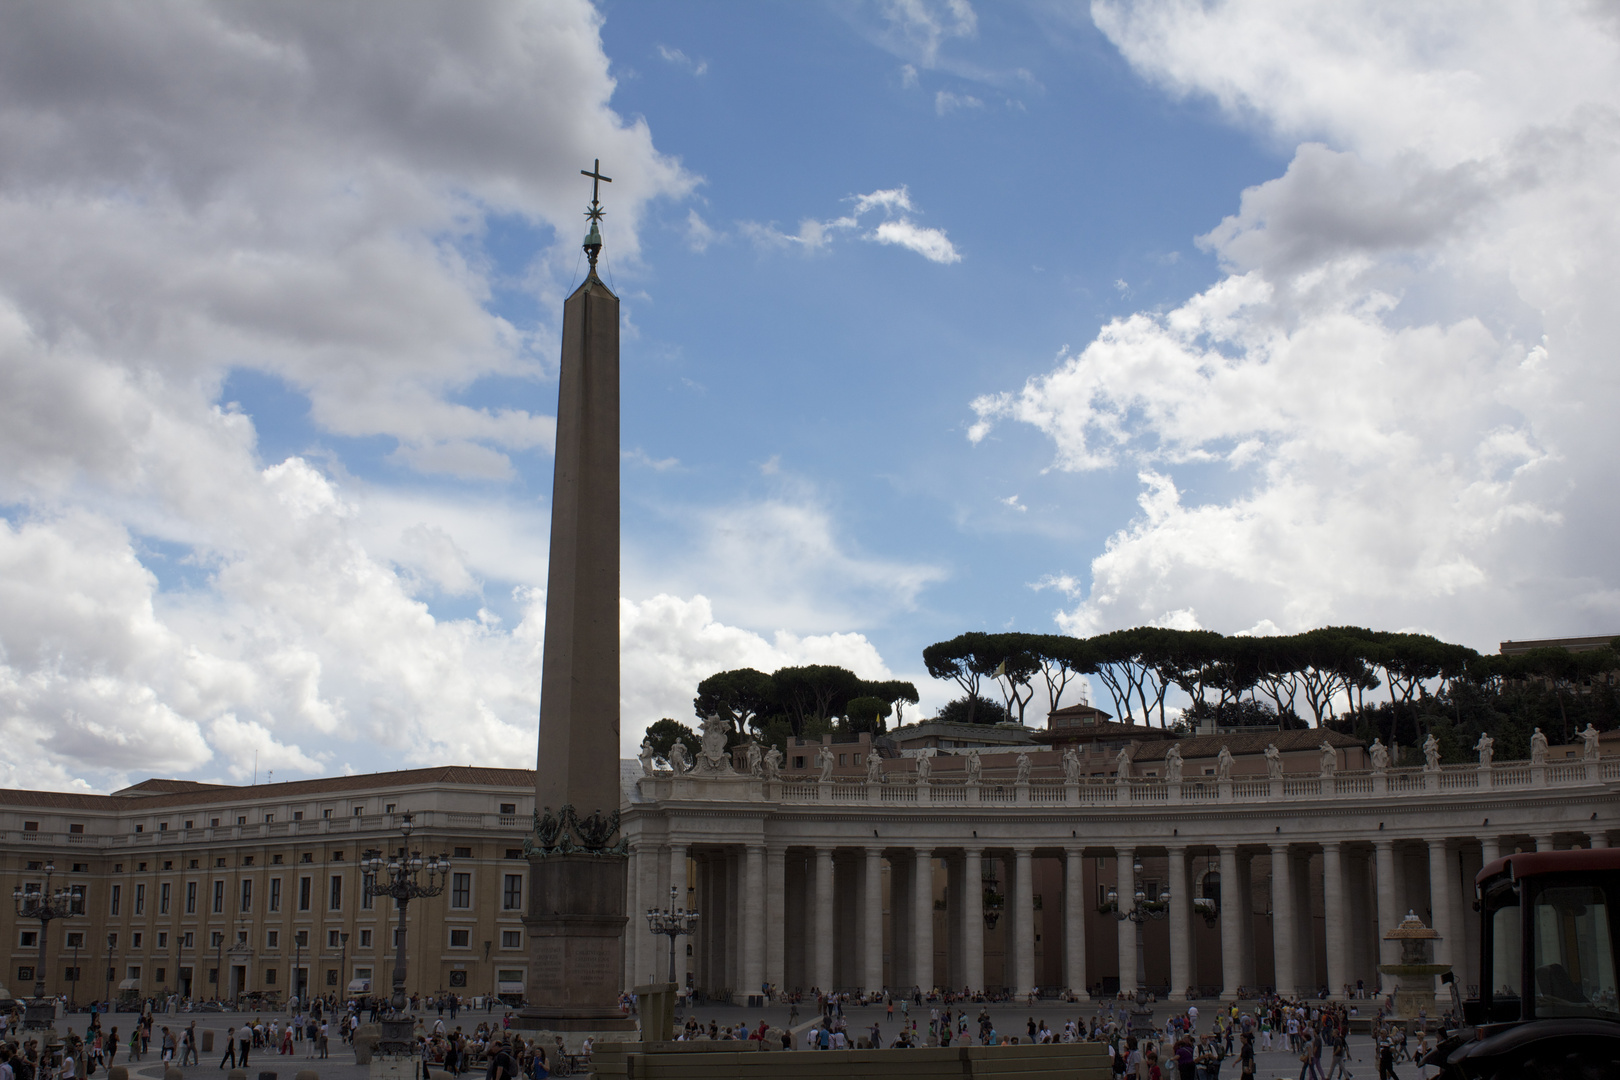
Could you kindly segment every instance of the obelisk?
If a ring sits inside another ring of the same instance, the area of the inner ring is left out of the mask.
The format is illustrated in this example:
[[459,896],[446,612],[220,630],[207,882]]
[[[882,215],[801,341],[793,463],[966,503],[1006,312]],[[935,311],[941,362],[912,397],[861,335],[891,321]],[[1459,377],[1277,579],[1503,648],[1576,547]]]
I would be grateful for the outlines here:
[[596,274],[601,246],[599,184],[611,179],[601,175],[599,160],[591,172],[593,192],[585,245],[590,271],[564,307],[533,832],[524,844],[531,868],[527,928],[530,961],[520,1027],[576,1034],[634,1031],[617,1006],[624,929],[627,861],[618,832],[620,661],[619,632],[620,517],[619,366],[619,301]]

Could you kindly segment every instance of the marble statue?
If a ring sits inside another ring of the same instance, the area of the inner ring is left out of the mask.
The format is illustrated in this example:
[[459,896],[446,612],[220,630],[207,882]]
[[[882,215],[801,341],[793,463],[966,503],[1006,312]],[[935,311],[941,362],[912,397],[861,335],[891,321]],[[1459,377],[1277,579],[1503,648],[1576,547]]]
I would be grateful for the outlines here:
[[819,782],[827,782],[831,781],[835,759],[831,751],[826,745],[822,745],[818,750],[815,758],[815,762],[819,770]]
[[1132,761],[1129,746],[1121,748],[1115,758],[1116,772],[1116,782],[1123,783],[1129,780],[1132,774]]
[[1548,740],[1539,727],[1535,727],[1531,739],[1531,764],[1536,765],[1544,765],[1547,759],[1548,745]]
[[1078,753],[1074,747],[1070,746],[1063,754],[1062,761],[1065,783],[1076,784],[1081,781],[1082,768]]
[[668,757],[669,764],[673,773],[678,775],[688,772],[691,767],[688,761],[686,748],[682,740],[676,739],[672,744]]
[[1179,747],[1172,745],[1169,749],[1166,756],[1166,769],[1165,778],[1167,784],[1181,783],[1184,763]]
[[916,782],[920,785],[926,785],[929,781],[931,773],[931,755],[924,754],[916,759]]
[[1016,758],[1016,783],[1028,783],[1030,778],[1031,766],[1029,755],[1021,751]]
[[648,739],[644,738],[640,746],[638,755],[643,771],[643,776],[653,776],[655,772],[655,763],[657,755]]
[[1320,746],[1321,754],[1321,777],[1326,778],[1332,777],[1336,774],[1337,766],[1337,755],[1335,750],[1329,742],[1325,740]]
[[1389,767],[1391,758],[1388,750],[1380,739],[1376,738],[1369,749],[1373,772],[1383,772]]
[[1599,744],[1600,734],[1590,722],[1585,729],[1578,733],[1583,741],[1584,746],[1583,757],[1587,760],[1595,760],[1599,758]]
[[782,752],[777,747],[771,746],[764,755],[764,773],[765,779],[773,781],[779,779],[783,756]]
[[1491,767],[1494,751],[1494,739],[1487,733],[1482,733],[1474,748],[1478,754],[1479,767],[1486,768]]
[[746,745],[744,753],[747,771],[752,777],[763,777],[763,752],[757,741],[751,741]]
[[1440,750],[1437,738],[1431,733],[1426,737],[1422,747],[1425,760],[1424,769],[1431,772],[1440,770]]
[[883,772],[881,758],[877,752],[869,750],[866,756],[866,779],[868,783],[881,783],[883,779]]
[[1234,762],[1234,758],[1228,747],[1223,745],[1217,757],[1217,780],[1222,781],[1230,781]]
[[703,719],[700,737],[700,748],[694,766],[698,772],[716,774],[734,774],[730,755],[726,747],[731,729],[730,722],[715,713]]
[[1280,751],[1274,744],[1269,744],[1264,752],[1267,768],[1268,778],[1274,780],[1281,779],[1283,775],[1283,763]]
[[968,753],[965,767],[966,777],[969,784],[978,785],[981,779],[982,767],[979,752],[975,749],[970,749]]

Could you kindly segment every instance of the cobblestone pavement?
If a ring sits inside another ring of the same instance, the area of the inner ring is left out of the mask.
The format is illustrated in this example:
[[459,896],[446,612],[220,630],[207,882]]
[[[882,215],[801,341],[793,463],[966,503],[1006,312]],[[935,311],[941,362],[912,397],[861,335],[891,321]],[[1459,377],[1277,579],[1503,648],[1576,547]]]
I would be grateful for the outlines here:
[[[262,1072],[273,1072],[278,1080],[291,1080],[298,1071],[310,1068],[323,1080],[366,1080],[368,1068],[354,1064],[353,1050],[333,1037],[327,1059],[310,1058],[308,1042],[295,1042],[295,1055],[279,1055],[267,1051],[251,1056],[247,1071],[249,1080],[257,1080]],[[257,1018],[269,1020],[275,1013],[159,1014],[154,1029],[176,1020],[182,1028],[195,1019],[199,1032],[214,1031],[216,1051],[203,1055],[203,1063],[182,1069],[188,1080],[224,1079],[227,1071],[218,1068],[226,1028]],[[1063,1023],[1080,1015],[1091,1021],[1091,1008],[1078,1012],[1050,1002],[1032,1007],[1003,1004],[987,1006],[998,1032],[1024,1035],[1029,1017],[1060,1031]],[[755,1027],[762,1019],[776,1028],[787,1025],[790,1011],[784,1007],[757,1009],[715,1005],[683,1010],[682,1017],[693,1015],[706,1026],[711,1019],[722,1025],[748,1024]],[[868,1032],[875,1021],[886,1040],[894,1038],[904,1015],[897,1005],[893,1022],[889,1020],[884,1006],[856,1006],[845,1009],[847,1028],[856,1035]],[[1299,1077],[1301,1067],[1296,1053],[1275,1050],[1257,1055],[1260,1080],[1278,1080]],[[1361,1034],[1351,1036],[1351,1070],[1358,1080],[1373,1080],[1377,1074],[1371,1037]],[[141,1062],[128,1062],[126,1053],[119,1053],[116,1063],[128,1066],[133,1080],[162,1080],[164,1067],[155,1050]],[[444,1019],[448,1031],[459,1025],[469,1032],[484,1020],[500,1023],[500,1013],[490,1017],[481,1012],[463,1012],[452,1022],[447,1012]],[[817,1017],[814,1008],[801,1010],[794,1030],[804,1032]],[[120,1013],[103,1023],[126,1029],[135,1016]],[[1408,1061],[1396,1069],[1402,1078],[1419,1077],[1420,1071]],[[88,1017],[74,1013],[66,1023],[81,1034]],[[1236,1058],[1229,1058],[1222,1070],[1222,1077],[1238,1077]],[[923,1029],[927,1028],[928,1008],[912,1009]],[[438,1018],[436,1013],[417,1014],[429,1029]],[[970,1022],[977,1016],[979,1006],[969,1006]],[[438,1069],[432,1069],[434,1080],[448,1077]]]

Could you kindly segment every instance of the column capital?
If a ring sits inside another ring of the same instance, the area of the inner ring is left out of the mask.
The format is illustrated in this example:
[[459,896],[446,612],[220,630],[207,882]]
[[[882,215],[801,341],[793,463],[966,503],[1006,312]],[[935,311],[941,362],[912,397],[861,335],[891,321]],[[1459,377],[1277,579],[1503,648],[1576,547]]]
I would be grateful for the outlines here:
[[1274,839],[1266,841],[1272,855],[1286,854],[1292,845],[1292,841],[1287,839]]

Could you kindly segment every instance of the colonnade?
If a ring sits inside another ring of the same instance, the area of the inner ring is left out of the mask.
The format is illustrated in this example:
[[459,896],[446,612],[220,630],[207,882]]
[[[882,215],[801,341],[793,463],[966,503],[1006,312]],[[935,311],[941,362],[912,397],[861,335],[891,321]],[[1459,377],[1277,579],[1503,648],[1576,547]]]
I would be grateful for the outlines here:
[[[738,837],[733,823],[706,837],[693,819],[644,817],[632,835],[626,986],[668,977],[668,939],[650,936],[642,912],[667,905],[673,883],[678,903],[701,912],[697,934],[677,945],[677,979],[707,993],[744,999],[762,988],[865,991],[941,987],[1026,994],[1033,989],[1135,990],[1138,924],[1103,908],[1110,889],[1128,910],[1139,886],[1150,903],[1168,889],[1169,899],[1144,920],[1146,984],[1177,999],[1273,988],[1287,994],[1341,996],[1347,986],[1377,992],[1377,964],[1398,962],[1398,945],[1382,936],[1413,910],[1439,933],[1435,962],[1453,964],[1465,986],[1477,979],[1472,879],[1482,865],[1506,852],[1608,844],[1606,830],[1423,837],[1381,829],[1353,838],[1274,833],[1180,839],[1187,824],[1152,830],[1159,835],[1105,843],[1081,839],[1077,827],[1065,843],[1038,839],[1052,828],[1030,828],[1028,840],[973,842],[984,829],[965,823],[971,842],[906,843],[877,836],[893,819],[843,820],[825,836],[778,835],[762,820],[753,836]],[[986,920],[986,866],[999,884],[991,901],[996,927]]]

